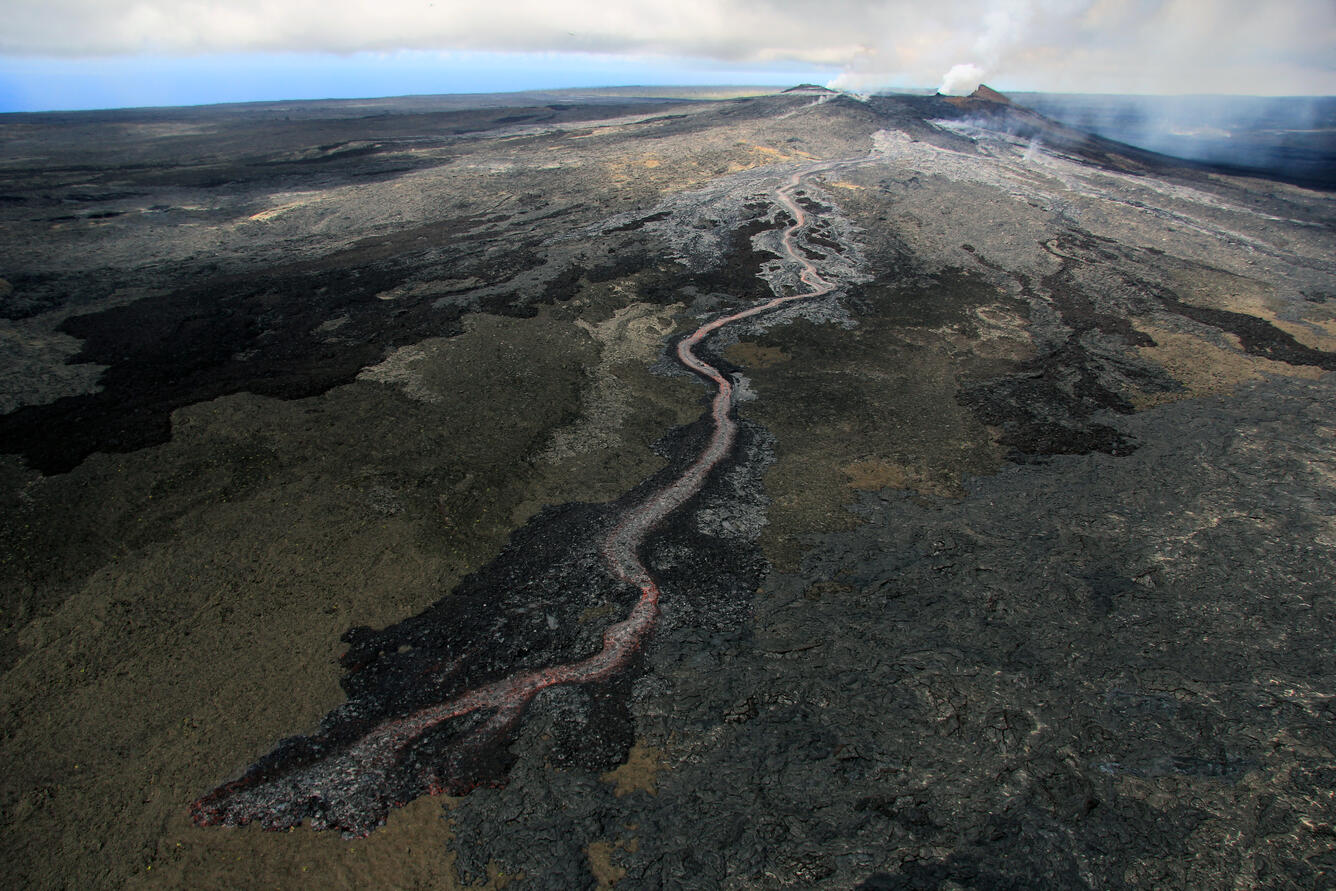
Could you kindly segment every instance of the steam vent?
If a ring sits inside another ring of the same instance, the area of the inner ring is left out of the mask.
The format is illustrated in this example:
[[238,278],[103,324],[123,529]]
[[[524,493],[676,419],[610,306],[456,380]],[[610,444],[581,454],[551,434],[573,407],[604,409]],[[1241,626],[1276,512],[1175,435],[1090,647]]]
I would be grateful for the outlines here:
[[1336,749],[1336,451],[1336,195],[1281,170],[1242,170],[1176,160],[1059,123],[982,85],[969,96],[854,96],[811,85],[759,95],[585,91],[0,116],[0,180],[0,595],[4,613],[1,809],[9,886],[28,888],[347,888],[1286,889],[1335,887],[1333,753]]

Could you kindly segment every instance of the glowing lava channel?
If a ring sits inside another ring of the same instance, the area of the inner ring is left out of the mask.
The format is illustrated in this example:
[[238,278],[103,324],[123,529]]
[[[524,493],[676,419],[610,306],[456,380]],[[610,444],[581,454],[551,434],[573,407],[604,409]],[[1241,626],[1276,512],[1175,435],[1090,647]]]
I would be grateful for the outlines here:
[[[731,452],[738,425],[732,414],[734,384],[714,367],[698,357],[692,350],[724,326],[771,311],[784,304],[829,294],[835,286],[821,277],[812,261],[799,250],[794,237],[807,224],[807,215],[793,196],[803,177],[832,167],[861,163],[844,160],[797,172],[774,195],[794,219],[781,236],[785,253],[801,265],[800,280],[812,290],[779,297],[706,323],[677,344],[677,357],[684,366],[711,381],[717,387],[710,407],[714,430],[704,450],[681,476],[632,509],[602,542],[601,552],[614,576],[640,589],[640,597],[626,618],[604,630],[602,650],[583,660],[515,675],[476,688],[450,700],[384,723],[346,747],[315,762],[284,771],[252,771],[206,795],[191,806],[192,817],[198,825],[250,822],[256,815],[236,798],[272,782],[285,791],[265,797],[273,812],[260,810],[266,828],[281,828],[302,821],[301,805],[326,798],[321,792],[329,782],[363,791],[385,780],[398,755],[419,736],[446,721],[478,712],[493,711],[491,718],[467,732],[465,745],[484,745],[512,726],[538,691],[557,685],[601,681],[626,665],[658,618],[660,590],[639,557],[639,550],[654,527],[702,490],[708,474]],[[314,827],[338,826],[354,837],[365,835],[381,821],[367,823],[349,802],[325,802],[318,815],[310,815]],[[458,778],[435,776],[426,781],[430,792],[465,791]]]

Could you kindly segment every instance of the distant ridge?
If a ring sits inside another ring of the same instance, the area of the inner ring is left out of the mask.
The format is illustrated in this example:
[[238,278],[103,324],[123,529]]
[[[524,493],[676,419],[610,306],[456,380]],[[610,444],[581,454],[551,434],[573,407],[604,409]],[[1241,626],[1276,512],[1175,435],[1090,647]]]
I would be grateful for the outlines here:
[[809,83],[804,83],[785,90],[782,93],[791,94],[835,94],[839,92],[826,87]]

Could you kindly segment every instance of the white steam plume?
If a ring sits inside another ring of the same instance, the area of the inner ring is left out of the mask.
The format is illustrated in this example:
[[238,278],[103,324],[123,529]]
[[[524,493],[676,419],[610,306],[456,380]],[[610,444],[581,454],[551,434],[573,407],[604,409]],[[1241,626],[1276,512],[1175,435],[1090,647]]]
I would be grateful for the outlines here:
[[944,95],[955,96],[963,96],[973,92],[982,82],[985,73],[983,69],[976,65],[968,63],[954,65],[945,75],[938,92]]
[[[983,66],[972,63],[955,64],[945,75],[938,92],[947,95],[967,95],[979,87],[986,74],[996,68],[1023,45],[1031,29],[1031,23],[1035,15],[1035,0],[991,0],[982,17],[982,28],[973,44],[973,55],[983,62]],[[1085,4],[1048,0],[1037,0],[1045,13],[1072,13]]]

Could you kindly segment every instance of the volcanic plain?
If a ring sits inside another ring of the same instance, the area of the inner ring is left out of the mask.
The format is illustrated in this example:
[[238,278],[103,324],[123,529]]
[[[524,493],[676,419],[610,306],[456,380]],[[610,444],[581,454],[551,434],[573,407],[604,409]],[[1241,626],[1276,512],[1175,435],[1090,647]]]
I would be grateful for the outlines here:
[[[1329,191],[1177,161],[1064,127],[983,88],[975,97],[849,96],[810,88],[709,100],[581,93],[0,116],[0,755],[6,871],[16,888],[1336,888],[1336,199]],[[650,613],[610,550],[637,510],[669,490],[682,502],[632,542],[660,597]],[[651,620],[599,671],[577,672],[637,615]],[[712,320],[742,314],[693,348],[718,379],[684,366],[679,346]],[[683,484],[719,440],[713,398],[735,435],[695,483]]]

